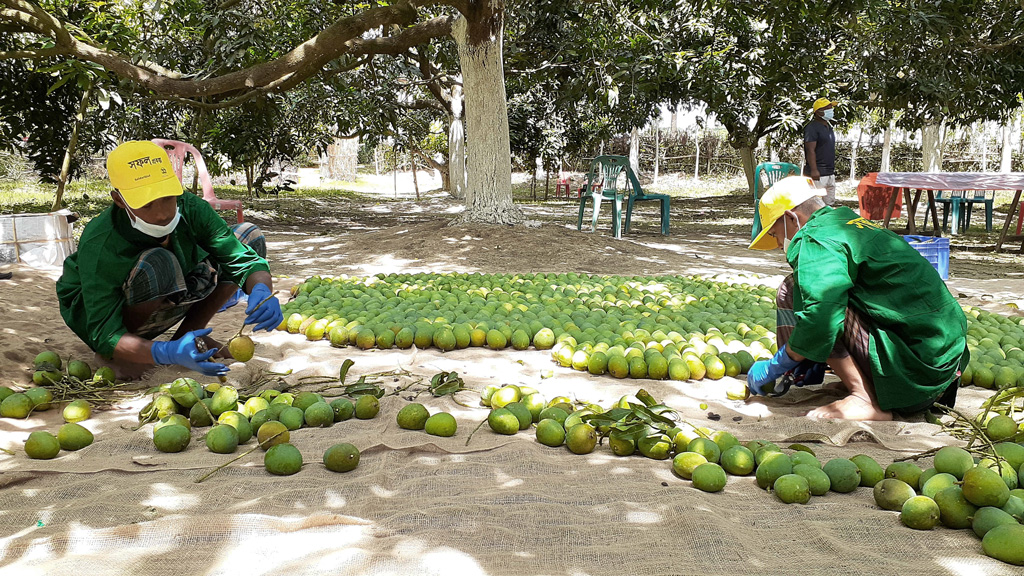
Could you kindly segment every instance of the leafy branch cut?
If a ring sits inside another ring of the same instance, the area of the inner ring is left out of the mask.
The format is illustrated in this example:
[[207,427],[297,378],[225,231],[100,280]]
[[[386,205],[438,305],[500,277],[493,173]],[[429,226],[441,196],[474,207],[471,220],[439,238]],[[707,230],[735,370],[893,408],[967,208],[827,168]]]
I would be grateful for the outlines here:
[[[942,409],[954,419],[948,422],[937,421],[942,427],[941,433],[947,433],[956,438],[966,441],[965,449],[975,455],[994,460],[1000,467],[1004,459],[996,450],[995,443],[986,432],[985,422],[991,414],[1012,417],[1024,411],[1024,387],[1003,388],[984,402],[982,412],[975,418],[970,418],[958,410],[951,408]],[[942,447],[938,447],[910,456],[898,459],[896,461],[916,460],[933,455]],[[1024,432],[1019,432],[999,442],[1024,442]]]
[[581,420],[593,426],[602,437],[614,436],[618,439],[627,439],[637,442],[650,435],[652,429],[664,434],[681,423],[689,424],[695,431],[699,428],[684,421],[677,422],[668,416],[676,414],[675,410],[656,401],[646,390],[641,389],[635,395],[643,404],[628,403],[629,408],[615,407],[603,413],[584,415]]

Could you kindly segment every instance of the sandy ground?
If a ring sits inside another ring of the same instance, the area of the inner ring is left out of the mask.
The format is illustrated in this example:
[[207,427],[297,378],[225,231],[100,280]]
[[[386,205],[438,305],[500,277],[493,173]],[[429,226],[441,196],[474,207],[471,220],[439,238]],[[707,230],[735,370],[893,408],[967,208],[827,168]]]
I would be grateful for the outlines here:
[[[786,507],[746,478],[733,478],[723,494],[706,495],[672,474],[670,463],[638,458],[616,459],[604,446],[585,458],[537,445],[531,432],[502,438],[485,429],[466,439],[487,411],[421,395],[417,400],[455,414],[461,426],[455,438],[442,439],[396,429],[393,416],[406,400],[389,395],[378,418],[295,434],[307,464],[299,476],[276,478],[263,472],[257,452],[200,485],[194,479],[228,458],[207,452],[198,429],[187,452],[167,455],[151,448],[151,426],[131,430],[143,399],[130,400],[87,421],[98,441],[85,450],[45,462],[28,460],[19,450],[31,430],[56,430],[61,418],[55,409],[24,421],[0,420],[0,446],[16,453],[0,456],[0,574],[567,574],[782,573],[820,574],[828,564],[850,574],[1013,574],[1007,566],[983,558],[974,535],[942,529],[922,534],[901,527],[894,514],[876,509],[866,488],[849,495],[830,494],[802,507]],[[277,285],[285,290],[311,275],[460,271],[499,272],[572,271],[605,274],[747,275],[745,280],[777,285],[786,265],[780,253],[745,250],[750,221],[736,212],[743,201],[701,200],[675,203],[672,236],[660,236],[652,208],[635,215],[633,232],[622,241],[611,238],[607,216],[596,233],[575,231],[575,205],[552,203],[523,206],[532,226],[448,226],[460,207],[441,194],[425,200],[313,201],[310,219],[276,224],[258,204],[246,216],[264,228]],[[246,366],[234,364],[230,380],[245,388],[265,370],[292,371],[288,384],[305,375],[334,374],[344,358],[356,360],[352,375],[399,368],[408,371],[383,385],[408,386],[441,370],[456,370],[477,390],[491,383],[530,384],[550,396],[564,394],[604,404],[644,386],[695,424],[730,431],[742,438],[811,444],[822,459],[868,453],[885,465],[897,457],[953,441],[922,421],[869,424],[811,422],[799,416],[809,408],[830,400],[826,392],[799,389],[780,399],[737,402],[724,399],[726,381],[677,383],[595,377],[555,366],[546,353],[536,351],[497,353],[474,349],[449,353],[339,349],[284,333],[257,334],[257,358]],[[62,324],[53,287],[59,272],[14,267],[15,279],[0,282],[0,382],[26,387],[32,358],[45,348],[92,361],[92,353]],[[954,295],[1004,313],[1018,313],[1003,304],[1024,299],[1024,284],[1012,262],[954,262],[949,286]],[[327,472],[317,463],[324,448],[338,441],[354,442],[364,452],[359,469],[341,477]],[[215,319],[215,337],[232,334],[244,315],[238,306]],[[138,383],[142,389],[186,374],[165,366]],[[966,388],[959,405],[970,411],[985,395]],[[472,405],[472,392],[458,398]]]

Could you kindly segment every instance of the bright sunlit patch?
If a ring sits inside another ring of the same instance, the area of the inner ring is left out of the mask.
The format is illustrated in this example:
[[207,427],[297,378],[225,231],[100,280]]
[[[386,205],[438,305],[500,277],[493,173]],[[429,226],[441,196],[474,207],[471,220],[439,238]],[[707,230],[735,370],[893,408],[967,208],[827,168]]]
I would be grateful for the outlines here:
[[[363,552],[356,546],[368,538],[369,526],[336,524],[305,529],[299,524],[289,527],[287,533],[278,527],[282,520],[258,516],[247,515],[235,519],[232,539],[236,544],[226,547],[220,560],[208,573],[228,573],[252,576],[290,573],[297,562],[316,563],[320,569],[335,573]],[[269,528],[260,528],[269,524]]]
[[327,490],[325,493],[325,500],[324,505],[325,507],[335,509],[344,507],[347,503],[347,499],[342,495],[333,490]]
[[662,521],[662,517],[660,514],[650,511],[631,511],[626,514],[626,521],[630,523],[639,524],[654,524]]
[[496,473],[496,479],[500,486],[504,488],[513,488],[523,484],[523,480],[519,478],[515,478],[501,471],[499,469]]
[[626,467],[619,466],[611,469],[608,473],[615,475],[630,474],[634,472],[634,470]]
[[388,490],[379,485],[371,486],[370,491],[375,495],[382,498],[390,498],[394,496],[396,492],[394,491]]
[[937,564],[945,567],[955,576],[986,576],[992,573],[991,566],[979,563],[976,559],[958,558],[949,557],[945,558],[933,558]]
[[151,484],[151,494],[149,498],[141,502],[144,506],[149,506],[169,511],[180,511],[199,504],[199,496],[192,494],[186,494],[182,493],[175,487],[169,484],[163,483]]
[[425,572],[431,574],[455,574],[469,576],[486,574],[477,561],[466,553],[448,547],[441,547],[422,555],[421,560]]

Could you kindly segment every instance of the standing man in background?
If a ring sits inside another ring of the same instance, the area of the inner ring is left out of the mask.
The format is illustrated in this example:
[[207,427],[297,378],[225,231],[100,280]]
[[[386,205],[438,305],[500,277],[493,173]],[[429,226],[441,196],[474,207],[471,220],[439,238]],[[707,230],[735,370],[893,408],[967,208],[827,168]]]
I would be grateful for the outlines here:
[[824,199],[825,204],[831,206],[835,201],[835,135],[831,123],[834,116],[834,108],[836,103],[826,98],[820,98],[813,103],[813,118],[805,127],[804,131],[805,153],[806,161],[803,171],[803,175],[811,178],[814,182],[816,187],[826,191]]

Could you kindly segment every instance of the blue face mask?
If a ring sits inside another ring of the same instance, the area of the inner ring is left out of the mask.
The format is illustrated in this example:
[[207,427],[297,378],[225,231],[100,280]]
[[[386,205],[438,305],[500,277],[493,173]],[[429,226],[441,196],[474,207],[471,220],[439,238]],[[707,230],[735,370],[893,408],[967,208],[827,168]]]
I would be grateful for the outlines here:
[[823,116],[825,120],[832,120],[834,117],[834,110],[832,109],[828,109],[824,111]]

